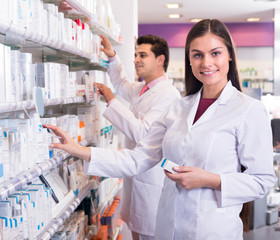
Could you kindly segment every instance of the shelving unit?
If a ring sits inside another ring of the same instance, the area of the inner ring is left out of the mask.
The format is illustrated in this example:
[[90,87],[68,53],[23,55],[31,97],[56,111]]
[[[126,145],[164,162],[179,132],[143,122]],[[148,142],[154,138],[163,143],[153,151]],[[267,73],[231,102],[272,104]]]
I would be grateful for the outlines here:
[[[70,71],[91,70],[96,70],[107,71],[103,64],[92,61],[93,55],[89,53],[62,42],[56,41],[45,36],[41,36],[31,31],[27,28],[21,27],[16,25],[12,22],[7,22],[0,19],[0,43],[10,46],[14,50],[32,53],[37,60],[44,62],[54,62],[68,65]],[[15,192],[25,187],[28,183],[32,182],[42,174],[46,174],[69,158],[71,155],[63,151],[59,151],[54,157],[34,166],[33,168],[23,172],[8,181],[5,182],[0,185],[0,200],[2,201]],[[110,32],[108,28],[101,26],[96,22],[92,21],[93,17],[90,12],[74,0],[43,0],[44,3],[51,3],[59,6],[60,11],[63,11],[65,17],[73,19],[81,19],[88,24],[93,34],[104,35],[108,37],[112,45],[122,45],[122,38],[119,36],[113,36]],[[95,188],[94,184],[91,180],[90,183],[81,191],[77,197],[73,198],[73,194],[66,195],[62,202],[65,203],[58,207],[54,207],[55,212],[53,220],[46,226],[41,234],[36,238],[44,240],[50,239],[76,209],[85,197],[89,194],[91,189]],[[35,109],[35,105],[33,101],[24,101],[20,102],[0,103],[0,114],[7,114],[18,111]],[[71,104],[81,104],[88,105],[84,96],[78,96],[76,97],[49,99],[44,100],[44,107]],[[122,183],[118,183],[97,211],[103,214],[107,206],[112,203],[114,196],[122,186]],[[79,143],[83,146],[88,146],[92,144],[92,139],[86,139]],[[102,129],[100,133],[104,134],[112,130],[112,126],[108,126]]]
[[66,206],[58,213],[57,217],[52,220],[45,229],[37,238],[39,240],[47,240],[51,238],[54,234],[63,224],[66,220],[75,210],[79,205],[84,198],[89,194],[91,189],[94,188],[94,184],[92,181],[90,184],[81,191],[78,197],[77,197]]
[[49,1],[51,0],[47,0],[43,2],[47,2],[54,3],[58,5],[59,5],[60,10],[64,12],[66,17],[69,18],[73,19],[78,18],[82,19],[90,25],[90,28],[94,34],[103,35],[107,36],[110,41],[113,45],[118,45],[122,44],[122,37],[120,36],[112,36],[109,31],[109,30],[97,23],[93,21],[92,22],[93,17],[91,13],[77,2],[73,0],[55,0]]
[[262,78],[243,78],[242,81],[242,83],[244,87],[253,88],[260,88],[262,90],[262,94],[274,94],[274,80]]
[[114,198],[114,197],[117,193],[122,187],[123,185],[122,181],[119,181],[119,182],[113,189],[109,195],[108,194],[105,200],[100,206],[97,211],[100,216],[102,216],[107,207],[111,204]]
[[[20,102],[1,103],[3,104],[0,103],[0,113],[4,113],[16,111],[20,111],[24,109],[28,110],[30,109],[34,109],[35,107],[35,105],[33,101],[24,101]],[[79,96],[75,97],[63,98],[52,99],[48,99],[44,100],[44,106],[51,106],[69,104],[78,104],[85,103],[85,97],[83,96]]]
[[[106,208],[110,205],[111,205],[114,199],[114,197],[118,192],[118,191],[122,189],[123,185],[123,183],[122,178],[116,185],[110,193],[111,194],[108,194],[104,202],[102,203],[101,204],[97,211],[96,215],[98,215],[102,216]],[[112,240],[114,239],[115,240],[117,237],[122,227],[123,226],[118,226],[120,227],[117,227],[114,233]],[[97,234],[90,231],[89,231],[88,235],[85,240],[90,240],[92,236],[92,235]]]
[[[20,174],[16,177],[12,179],[8,182],[4,182],[1,186],[0,191],[0,200],[3,201],[6,197],[10,195],[14,192],[20,189],[25,186],[26,186],[27,183],[31,182],[37,178],[42,174],[46,173],[60,164],[67,158],[71,156],[71,155],[63,151],[62,151],[57,154],[57,155],[50,159],[45,161],[45,162],[38,164],[32,169],[31,169]],[[90,145],[91,141],[92,140],[88,139],[80,142],[81,146],[86,146]]]

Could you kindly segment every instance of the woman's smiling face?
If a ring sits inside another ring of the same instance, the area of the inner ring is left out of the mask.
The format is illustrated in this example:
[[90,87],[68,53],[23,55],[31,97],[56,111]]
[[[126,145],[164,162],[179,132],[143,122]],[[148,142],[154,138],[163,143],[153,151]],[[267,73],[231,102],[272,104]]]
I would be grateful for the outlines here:
[[203,83],[203,87],[204,91],[208,89],[212,91],[221,91],[227,83],[228,81],[227,75],[229,70],[229,62],[231,59],[228,50],[226,46],[221,38],[211,33],[208,33],[204,35],[195,39],[191,42],[189,51],[189,55],[192,71],[194,75],[197,79]]

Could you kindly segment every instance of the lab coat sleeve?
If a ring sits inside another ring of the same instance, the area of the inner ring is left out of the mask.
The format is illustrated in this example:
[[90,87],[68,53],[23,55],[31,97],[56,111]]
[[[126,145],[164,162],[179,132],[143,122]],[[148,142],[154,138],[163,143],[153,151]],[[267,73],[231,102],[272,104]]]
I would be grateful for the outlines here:
[[273,167],[272,135],[267,111],[262,103],[258,101],[254,101],[250,106],[246,113],[242,123],[237,131],[237,148],[240,164],[244,166],[246,170],[242,173],[238,172],[234,173],[230,173],[220,174],[221,178],[221,192],[217,191],[218,202],[221,207],[232,206],[230,205],[240,204],[264,197],[273,186],[274,186],[276,179]]
[[170,104],[176,100],[179,99],[179,95],[177,96],[170,94],[171,96],[167,97],[163,97],[160,99],[155,99],[154,102],[150,102],[150,108],[145,114],[143,119],[136,118],[135,114],[127,107],[118,100],[113,101],[107,108],[104,113],[103,116],[108,120],[118,129],[128,137],[132,142],[138,143],[148,132],[151,125],[155,120],[159,119],[165,109],[167,109]]
[[110,78],[111,82],[117,93],[127,101],[131,101],[131,100],[135,94],[135,85],[140,84],[137,82],[133,81],[129,81],[125,72],[124,67],[119,58],[117,54],[114,59],[110,62],[108,67],[108,71],[107,71]]
[[164,136],[166,131],[166,127],[164,122],[158,119],[152,126],[150,130],[144,138],[137,144],[136,148],[132,150],[126,149],[119,151],[114,149],[98,148],[91,148],[91,158],[90,163],[85,162],[84,169],[87,174],[108,177],[124,177],[133,176],[146,171],[154,166],[161,160],[162,156],[162,140]]

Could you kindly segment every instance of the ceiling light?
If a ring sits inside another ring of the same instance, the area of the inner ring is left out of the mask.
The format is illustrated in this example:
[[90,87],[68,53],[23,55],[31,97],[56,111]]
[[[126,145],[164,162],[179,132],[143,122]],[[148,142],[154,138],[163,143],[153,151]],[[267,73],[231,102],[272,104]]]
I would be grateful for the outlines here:
[[255,22],[260,21],[260,18],[255,18],[251,17],[253,18],[247,18],[246,21],[249,22]]
[[170,14],[169,13],[168,18],[175,19],[181,18],[183,16],[180,14]]
[[202,20],[202,18],[192,18],[191,17],[190,22],[192,22],[196,23]]
[[181,8],[182,6],[182,4],[176,3],[168,3],[170,4],[165,4],[165,7],[171,9]]

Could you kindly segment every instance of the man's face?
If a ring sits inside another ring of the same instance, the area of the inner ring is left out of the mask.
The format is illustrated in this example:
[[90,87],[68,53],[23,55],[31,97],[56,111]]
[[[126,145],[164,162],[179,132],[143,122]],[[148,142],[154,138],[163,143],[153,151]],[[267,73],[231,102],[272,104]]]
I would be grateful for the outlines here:
[[134,65],[135,63],[135,69],[138,76],[143,78],[145,79],[153,77],[157,68],[158,68],[159,63],[158,62],[158,58],[156,58],[154,54],[151,50],[152,45],[150,44],[142,44],[138,46],[137,47],[135,54]]

